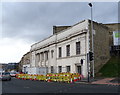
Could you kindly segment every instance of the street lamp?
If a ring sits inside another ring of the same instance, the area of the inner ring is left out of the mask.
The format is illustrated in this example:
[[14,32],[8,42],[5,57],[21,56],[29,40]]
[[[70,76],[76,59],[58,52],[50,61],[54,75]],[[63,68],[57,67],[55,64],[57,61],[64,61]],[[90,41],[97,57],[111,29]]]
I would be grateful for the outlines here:
[[[93,14],[92,7],[92,3],[87,4],[90,6],[91,10],[91,25],[92,37],[92,47],[93,59],[94,59],[94,39],[93,36],[94,36],[93,31]],[[95,75],[94,74],[94,60],[93,60],[92,59],[92,64],[93,68],[92,66],[92,71],[93,79]]]

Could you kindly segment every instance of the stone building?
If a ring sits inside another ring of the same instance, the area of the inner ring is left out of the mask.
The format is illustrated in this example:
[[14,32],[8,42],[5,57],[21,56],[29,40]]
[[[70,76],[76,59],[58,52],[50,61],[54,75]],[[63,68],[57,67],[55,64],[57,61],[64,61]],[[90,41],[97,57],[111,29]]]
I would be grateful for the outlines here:
[[[30,68],[39,68],[46,67],[47,71],[47,73],[54,73],[67,72],[76,73],[76,72],[81,74],[85,77],[89,76],[88,75],[88,68],[90,67],[90,71],[92,72],[92,64],[90,64],[91,66],[89,66],[88,58],[87,54],[91,51],[92,46],[91,35],[91,21],[89,20],[84,20],[72,26],[64,26],[66,27],[54,26],[53,29],[53,35],[39,42],[32,45],[31,47],[30,54],[31,52],[30,64]],[[108,61],[110,57],[109,50],[109,28],[102,24],[96,23],[98,22],[93,22],[94,32],[94,69],[96,73],[104,63],[105,64]],[[83,60],[83,64],[82,65],[80,61],[81,59]]]
[[23,72],[23,69],[25,66],[30,67],[29,64],[30,66],[30,61],[31,53],[30,52],[26,52],[28,53],[24,54],[19,63],[19,72]]

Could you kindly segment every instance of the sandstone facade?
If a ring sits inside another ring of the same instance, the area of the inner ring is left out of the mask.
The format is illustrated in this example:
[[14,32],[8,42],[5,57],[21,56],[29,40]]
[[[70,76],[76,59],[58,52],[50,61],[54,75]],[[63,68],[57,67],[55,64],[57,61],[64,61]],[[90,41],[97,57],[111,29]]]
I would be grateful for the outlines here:
[[[88,63],[88,59],[87,55],[91,49],[91,44],[92,46],[91,39],[91,30],[90,25],[91,27],[90,20],[85,20],[83,21],[78,23],[70,27],[70,26],[57,32],[55,30],[54,32],[51,36],[39,42],[32,45],[31,48],[30,53],[31,55],[30,60],[30,64],[31,68],[36,68],[47,67],[48,69],[48,73],[53,73],[66,72],[76,73],[76,72],[81,74],[85,77],[87,77],[88,73],[88,67],[89,67]],[[105,26],[96,22],[94,22],[94,28],[95,32],[94,39],[94,58],[95,64],[94,62],[95,68],[95,72],[97,72],[102,65],[106,63],[109,59],[110,58],[109,49],[109,31],[108,27]],[[80,60],[83,59],[83,64],[80,63]],[[90,69],[92,73],[92,63],[90,67]],[[75,52],[79,52],[78,54]],[[68,55],[66,54],[69,53]],[[80,48],[79,46],[80,44]]]

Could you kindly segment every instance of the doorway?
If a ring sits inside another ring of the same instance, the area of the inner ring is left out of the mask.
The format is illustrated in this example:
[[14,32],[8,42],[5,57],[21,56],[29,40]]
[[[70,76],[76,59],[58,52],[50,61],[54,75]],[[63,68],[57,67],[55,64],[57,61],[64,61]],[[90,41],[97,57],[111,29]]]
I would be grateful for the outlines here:
[[81,74],[81,66],[77,66],[77,73]]

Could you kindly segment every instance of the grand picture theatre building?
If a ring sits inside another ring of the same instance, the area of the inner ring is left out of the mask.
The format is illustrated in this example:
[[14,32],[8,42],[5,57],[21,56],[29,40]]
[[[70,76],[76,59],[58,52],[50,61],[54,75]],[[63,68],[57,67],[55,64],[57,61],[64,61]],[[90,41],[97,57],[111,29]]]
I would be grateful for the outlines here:
[[[89,66],[91,73],[92,71],[92,64],[88,65],[88,61],[87,53],[92,50],[92,39],[91,34],[92,36],[91,27],[91,21],[89,20],[84,20],[72,26],[53,26],[53,35],[39,42],[32,45],[30,50],[31,54],[30,63],[31,73],[33,69],[34,69],[34,74],[39,74],[42,70],[42,68],[46,68],[47,71],[45,72],[50,73],[54,73],[67,72],[76,73],[76,72],[81,74],[85,77],[87,77],[88,73],[88,66]],[[98,22],[93,22],[94,32],[94,69],[96,73],[102,65],[106,63],[109,59],[110,58],[109,49],[109,31],[108,27],[107,27],[102,24],[96,23]],[[83,60],[83,64],[81,64],[81,59]],[[35,69],[39,69],[37,70],[35,70]]]

